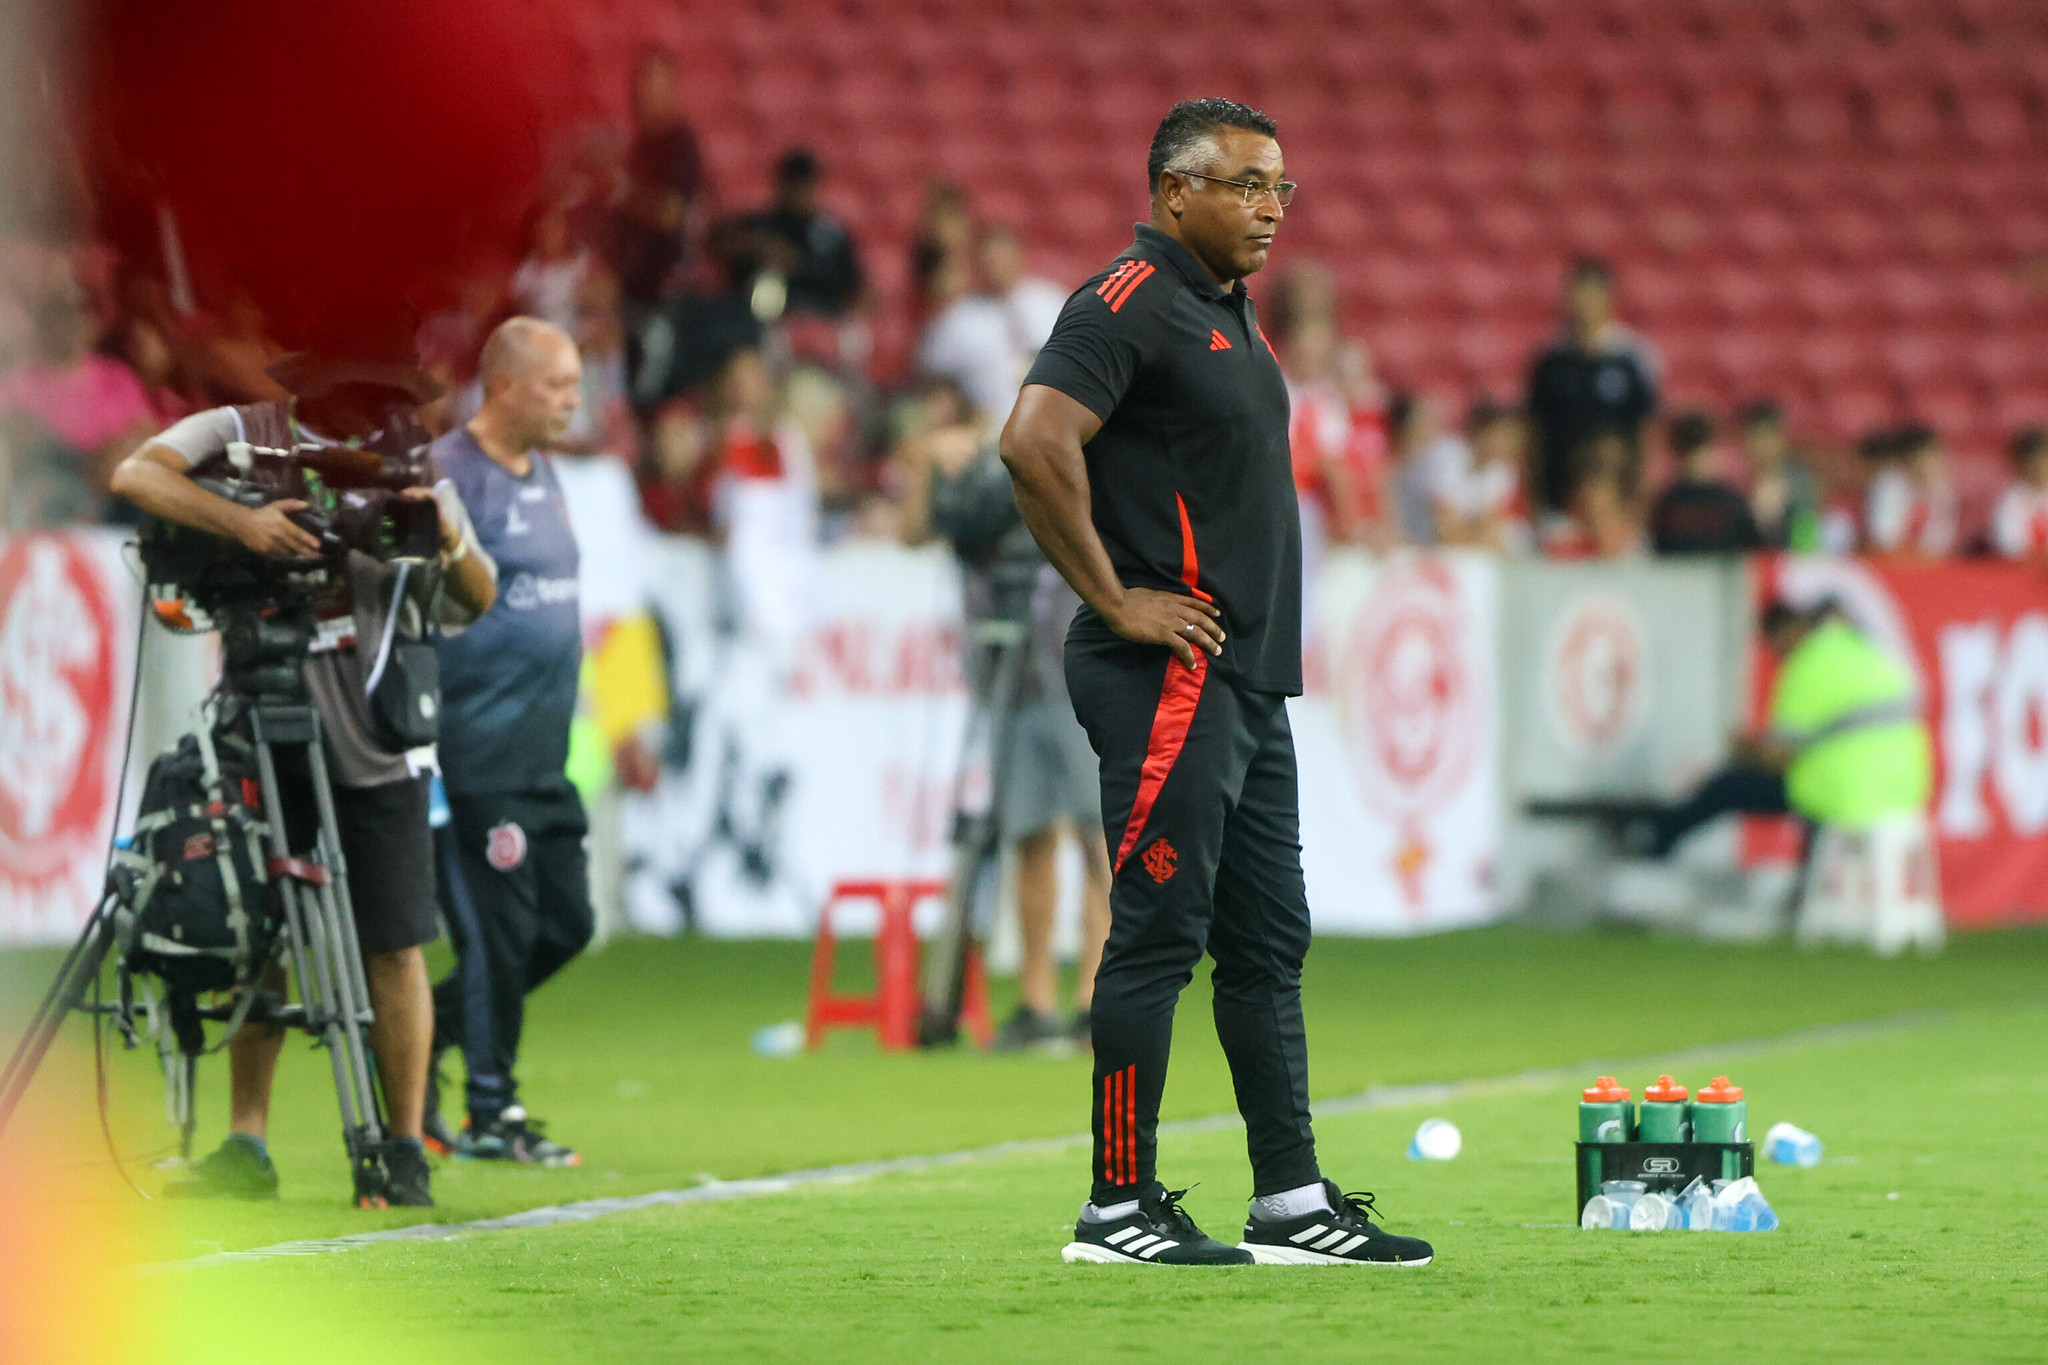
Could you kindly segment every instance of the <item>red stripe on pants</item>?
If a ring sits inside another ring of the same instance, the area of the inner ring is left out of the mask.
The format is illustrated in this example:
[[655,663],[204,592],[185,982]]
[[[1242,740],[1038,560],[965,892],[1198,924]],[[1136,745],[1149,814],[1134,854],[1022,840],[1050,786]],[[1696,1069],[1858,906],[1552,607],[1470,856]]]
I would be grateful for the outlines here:
[[1122,1110],[1121,1092],[1122,1072],[1107,1077],[1105,1101],[1108,1118],[1105,1130],[1105,1179],[1113,1185],[1122,1183],[1120,1166],[1121,1146],[1120,1129]]
[[1136,1178],[1135,1141],[1135,1098],[1136,1066],[1133,1064],[1125,1069],[1125,1121],[1123,1127],[1123,1134],[1125,1146],[1124,1184],[1134,1183]]
[[1169,656],[1159,702],[1155,712],[1137,792],[1114,863],[1113,874],[1119,872],[1138,841],[1157,798],[1183,747],[1209,671],[1210,657],[1198,651],[1192,670]]

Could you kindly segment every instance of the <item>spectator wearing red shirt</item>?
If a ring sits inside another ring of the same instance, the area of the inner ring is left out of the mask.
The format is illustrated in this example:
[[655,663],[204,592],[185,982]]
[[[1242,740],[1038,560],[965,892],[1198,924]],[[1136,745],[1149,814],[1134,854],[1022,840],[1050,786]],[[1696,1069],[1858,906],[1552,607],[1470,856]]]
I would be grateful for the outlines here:
[[696,133],[677,108],[675,57],[664,48],[649,48],[643,52],[635,69],[632,87],[633,133],[626,160],[627,187],[615,222],[616,270],[626,301],[637,309],[654,306],[679,286],[693,212],[704,190],[703,161]]
[[1334,535],[1341,541],[1385,549],[1399,542],[1393,520],[1393,442],[1390,392],[1377,374],[1369,347],[1354,338],[1341,345],[1337,359],[1337,376],[1350,425],[1342,463],[1329,469]]
[[1996,504],[1991,523],[1991,541],[1996,552],[2005,558],[2039,563],[2048,562],[2048,433],[2036,425],[2015,431],[2007,448],[2015,478],[2002,492]]

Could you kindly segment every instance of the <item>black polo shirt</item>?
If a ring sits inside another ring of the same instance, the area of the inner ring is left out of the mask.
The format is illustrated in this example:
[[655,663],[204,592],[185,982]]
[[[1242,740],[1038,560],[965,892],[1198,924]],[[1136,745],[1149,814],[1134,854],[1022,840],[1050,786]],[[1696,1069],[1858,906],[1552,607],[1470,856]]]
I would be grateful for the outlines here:
[[[1085,448],[1094,525],[1124,586],[1195,593],[1220,607],[1226,639],[1214,668],[1248,690],[1298,695],[1301,691],[1302,540],[1288,442],[1289,400],[1282,374],[1241,281],[1224,291],[1182,245],[1150,225],[1139,224],[1131,247],[1071,297],[1025,380],[1066,393],[1103,419],[1103,426]],[[1108,631],[1084,606],[1075,631]]]

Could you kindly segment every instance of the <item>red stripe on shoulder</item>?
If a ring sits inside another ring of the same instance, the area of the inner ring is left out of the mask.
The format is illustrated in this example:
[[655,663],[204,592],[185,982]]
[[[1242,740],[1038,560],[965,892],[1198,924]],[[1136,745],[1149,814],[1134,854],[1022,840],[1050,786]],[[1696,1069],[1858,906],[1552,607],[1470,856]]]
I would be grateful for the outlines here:
[[1102,282],[1095,291],[1098,296],[1107,299],[1114,290],[1129,277],[1129,273],[1141,263],[1135,260],[1126,260]]
[[1138,268],[1132,271],[1114,292],[1105,295],[1112,312],[1117,312],[1129,299],[1139,286],[1155,273],[1155,268],[1150,262],[1138,263]]

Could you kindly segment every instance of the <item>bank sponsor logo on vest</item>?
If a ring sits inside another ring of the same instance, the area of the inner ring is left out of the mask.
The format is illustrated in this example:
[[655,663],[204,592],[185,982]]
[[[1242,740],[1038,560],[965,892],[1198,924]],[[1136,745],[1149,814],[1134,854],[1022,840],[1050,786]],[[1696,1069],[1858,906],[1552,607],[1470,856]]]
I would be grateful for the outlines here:
[[1650,637],[1629,601],[1613,592],[1590,591],[1573,598],[1557,616],[1545,646],[1541,678],[1549,721],[1562,744],[1583,754],[1607,753],[1632,737],[1640,727],[1653,684]]
[[524,829],[515,822],[507,820],[493,827],[487,833],[485,856],[491,867],[500,872],[511,872],[522,865],[527,855],[528,842]]
[[76,877],[103,871],[104,844],[113,798],[109,761],[119,730],[121,634],[103,567],[85,545],[62,536],[38,535],[12,540],[0,553],[0,908],[12,936],[68,932],[76,925],[40,922],[40,915],[66,915]]
[[579,582],[577,576],[553,578],[533,574],[529,571],[521,571],[514,576],[502,592],[503,599],[509,608],[522,611],[574,602],[577,598]]
[[1419,559],[1389,569],[1355,615],[1343,646],[1348,665],[1338,670],[1334,697],[1350,770],[1365,805],[1396,822],[1402,833],[1392,866],[1411,910],[1421,908],[1431,851],[1425,832],[1426,820],[1454,800],[1469,778],[1491,716],[1485,683],[1468,658],[1469,622],[1453,575],[1441,562]]

